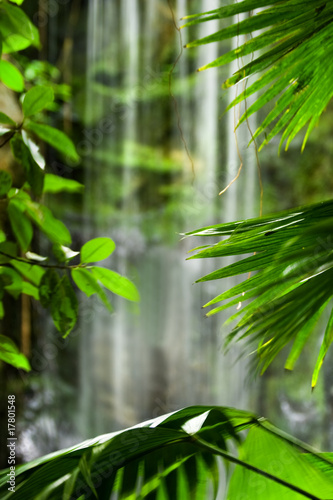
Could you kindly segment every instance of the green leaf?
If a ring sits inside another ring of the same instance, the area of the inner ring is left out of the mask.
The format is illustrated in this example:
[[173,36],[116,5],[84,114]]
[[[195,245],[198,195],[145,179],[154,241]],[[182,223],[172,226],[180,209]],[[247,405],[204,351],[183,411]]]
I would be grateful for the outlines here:
[[312,381],[312,389],[316,386],[320,369],[323,363],[324,359],[331,344],[333,340],[333,308],[332,308],[328,322],[326,328],[325,334],[321,345],[319,354],[316,363],[313,374]]
[[29,149],[24,142],[20,133],[16,133],[10,141],[11,148],[14,156],[23,166],[26,178],[30,185],[33,193],[37,196],[41,195],[43,191],[44,179],[44,172],[39,166],[34,159]]
[[60,281],[58,274],[54,269],[47,269],[40,280],[39,289],[40,302],[43,307],[47,308],[51,305],[53,297],[54,292],[57,288]]
[[140,301],[139,293],[135,285],[127,278],[121,275],[114,271],[105,268],[93,266],[91,270],[94,276],[108,289],[112,292],[125,298],[131,301],[138,302]]
[[24,49],[31,45],[33,45],[38,48],[40,47],[39,33],[37,28],[36,28],[22,9],[8,2],[2,2],[0,5],[0,34],[2,35],[3,45],[3,53],[7,53],[16,52]]
[[30,245],[33,235],[33,230],[31,222],[24,212],[24,208],[21,203],[17,202],[15,199],[11,199],[8,205],[8,214],[12,229],[16,239],[23,251],[26,251]]
[[68,157],[70,161],[78,162],[79,158],[74,145],[70,138],[65,134],[61,131],[48,125],[38,123],[30,121],[24,125],[25,129],[33,133],[59,151],[66,157]]
[[[10,261],[12,257],[16,257],[18,252],[17,244],[13,242],[9,241],[5,241],[5,237],[1,240],[0,247],[0,263],[6,263]],[[0,235],[1,237],[1,232]]]
[[67,247],[59,244],[54,244],[52,248],[53,253],[56,258],[59,262],[66,262],[72,259],[78,255],[80,254],[80,252],[74,251]]
[[10,3],[16,3],[14,4],[21,5],[22,4],[24,0],[9,0],[12,2]]
[[2,283],[5,290],[9,293],[16,299],[21,294],[23,281],[21,276],[16,270],[9,267],[0,266],[0,274]]
[[23,102],[23,112],[25,117],[31,116],[41,111],[51,103],[54,99],[54,94],[53,89],[49,86],[42,85],[38,85],[31,88],[25,95]]
[[20,272],[20,274],[28,280],[34,285],[38,287],[45,272],[45,269],[38,265],[33,264],[20,260],[16,260],[12,259],[14,260],[10,260],[11,265]]
[[100,298],[109,311],[112,312],[112,307],[104,291],[100,286],[97,281],[95,277],[89,270],[80,268],[74,268],[71,272],[72,277],[74,281],[80,290],[84,292],[88,297],[96,293]]
[[10,62],[5,60],[0,60],[0,80],[9,88],[17,92],[22,92],[24,89],[24,80],[22,75],[18,69]]
[[16,125],[16,123],[8,116],[5,113],[1,112],[0,113],[0,124],[8,125],[11,126],[15,127]]
[[10,174],[6,171],[4,170],[0,170],[0,197],[2,197],[6,195],[10,189],[12,185],[12,178]]
[[22,293],[23,293],[27,295],[32,296],[35,300],[39,301],[39,295],[38,288],[26,281],[23,281],[22,286]]
[[28,359],[21,353],[19,351],[17,347],[13,341],[8,337],[0,334],[0,359],[5,362],[13,366],[18,369],[22,369],[26,371],[30,371],[31,369]]
[[98,237],[87,242],[82,246],[81,251],[81,263],[89,263],[106,259],[108,257],[111,255],[115,248],[115,244],[111,238],[102,237]]
[[54,217],[52,213],[48,208],[43,205],[33,202],[27,199],[22,201],[22,205],[24,205],[27,214],[30,218],[48,237],[53,243],[57,243],[65,245],[71,244],[71,237],[69,232],[65,225],[59,220]]
[[44,193],[55,193],[64,192],[81,193],[84,189],[84,185],[74,180],[65,178],[52,174],[46,174],[44,181]]
[[62,276],[64,277],[60,280],[51,297],[51,313],[53,321],[58,330],[63,334],[63,337],[67,337],[77,322],[78,312],[78,302],[74,291],[67,276]]

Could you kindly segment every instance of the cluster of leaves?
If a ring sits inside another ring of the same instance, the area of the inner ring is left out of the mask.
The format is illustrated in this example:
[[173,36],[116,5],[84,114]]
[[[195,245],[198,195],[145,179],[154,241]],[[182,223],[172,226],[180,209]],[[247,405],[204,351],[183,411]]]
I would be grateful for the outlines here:
[[[187,47],[202,45],[244,35],[249,35],[248,40],[243,44],[204,66],[200,70],[220,66],[239,59],[240,69],[223,84],[227,88],[250,76],[254,76],[254,83],[247,85],[245,89],[230,105],[228,109],[244,100],[249,96],[256,94],[254,102],[240,119],[239,124],[268,103],[277,102],[254,134],[254,139],[268,130],[261,147],[282,131],[280,148],[286,139],[286,148],[299,131],[308,123],[308,127],[303,143],[303,148],[311,131],[333,95],[333,67],[328,62],[333,51],[332,32],[333,10],[332,2],[313,0],[245,0],[204,13],[185,17],[190,20],[185,26],[189,26],[247,13],[252,15],[243,20],[201,39],[190,42]],[[254,59],[244,65],[242,58],[251,55]]]
[[[108,309],[113,310],[104,288],[133,301],[139,301],[139,295],[135,285],[126,278],[111,270],[91,265],[95,262],[106,259],[115,250],[115,243],[109,238],[96,238],[84,244],[79,253],[70,249],[71,236],[66,226],[52,214],[51,210],[42,203],[42,196],[47,193],[82,192],[83,186],[74,180],[62,178],[46,172],[45,160],[39,150],[40,142],[45,143],[56,149],[72,165],[78,164],[79,158],[74,145],[70,138],[61,131],[45,123],[45,110],[52,109],[55,103],[54,87],[44,79],[44,85],[35,85],[26,91],[26,82],[20,70],[10,59],[11,55],[32,45],[39,48],[40,44],[38,31],[19,6],[23,0],[12,2],[0,0],[0,45],[2,49],[0,65],[0,81],[10,89],[21,94],[22,121],[18,123],[0,110],[0,147],[10,144],[14,168],[22,170],[23,181],[16,185],[13,180],[13,173],[0,167],[0,205],[2,225],[0,229],[0,319],[4,317],[3,298],[5,292],[17,299],[22,292],[39,301],[44,307],[49,308],[55,325],[64,336],[68,335],[76,323],[78,312],[78,303],[73,283],[88,296],[97,294]],[[29,362],[9,337],[0,335],[0,359],[18,368],[30,370]],[[52,258],[38,255],[32,251],[32,242],[36,230],[42,232],[53,246],[53,263],[47,263]],[[73,266],[69,262],[77,257],[80,261]],[[40,69],[35,69],[34,75],[40,74]]]
[[[227,498],[234,500],[243,498],[246,490],[248,497],[260,500],[276,499],[293,500],[308,498],[315,500],[331,498],[333,489],[332,454],[317,454],[302,443],[281,432],[267,421],[248,412],[224,407],[195,406],[164,415],[125,430],[104,435],[84,442],[72,448],[56,452],[16,468],[16,480],[15,495],[17,499],[37,498],[50,499],[76,499],[95,498],[105,500],[110,498],[135,499],[187,500],[216,499],[221,486],[218,457],[222,457],[228,474],[230,463],[236,464],[228,490]],[[0,472],[0,495],[5,500],[13,493],[8,490],[8,469]],[[250,430],[245,440],[241,437],[244,430]],[[239,449],[238,457],[235,451],[235,446]]]
[[[214,306],[206,316],[209,316],[232,306],[238,305],[237,310],[225,323],[229,324],[240,317],[241,318],[227,339],[227,343],[236,338],[247,338],[257,343],[258,365],[263,373],[281,350],[289,343],[293,343],[285,365],[286,369],[292,370],[300,354],[320,317],[330,306],[333,290],[331,285],[333,276],[333,243],[332,238],[333,216],[333,200],[285,211],[269,216],[208,227],[186,234],[199,236],[230,237],[217,243],[198,248],[198,253],[190,258],[207,258],[253,254],[217,270],[198,280],[202,282],[238,275],[244,275],[246,279],[239,284],[220,294],[203,307]],[[319,372],[328,349],[333,339],[333,312],[332,309],[320,348],[312,379],[312,388],[316,385]],[[215,305],[224,301],[229,301],[222,305]],[[254,275],[248,274],[257,271]],[[244,303],[248,304],[240,307]]]

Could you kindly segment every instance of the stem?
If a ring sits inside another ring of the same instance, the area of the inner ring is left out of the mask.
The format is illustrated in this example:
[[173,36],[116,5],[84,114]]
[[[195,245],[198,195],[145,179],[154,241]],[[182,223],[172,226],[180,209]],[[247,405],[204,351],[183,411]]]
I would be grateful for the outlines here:
[[312,494],[277,477],[254,466],[235,457],[228,452],[217,447],[207,442],[196,436],[192,436],[192,441],[199,447],[216,455],[219,455],[231,462],[241,466],[249,470],[275,482],[279,484],[312,500],[321,500],[320,498]]
[[[42,262],[33,260],[31,259],[26,259],[10,255],[2,251],[0,251],[0,255],[6,256],[12,260],[14,260],[25,263],[33,265],[37,265],[44,268],[62,269],[66,270],[79,267],[85,267],[80,264],[78,265],[63,265],[53,264],[55,265],[47,264],[43,264]],[[6,263],[2,264],[0,265],[6,265]]]

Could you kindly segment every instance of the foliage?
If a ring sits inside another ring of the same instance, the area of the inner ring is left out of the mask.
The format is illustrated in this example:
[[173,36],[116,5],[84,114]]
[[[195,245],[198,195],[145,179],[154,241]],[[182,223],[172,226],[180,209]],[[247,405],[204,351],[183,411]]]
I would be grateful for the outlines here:
[[[253,254],[213,272],[198,280],[200,282],[224,278],[237,275],[245,275],[245,281],[220,294],[204,306],[215,306],[206,316],[212,315],[229,307],[238,305],[237,312],[228,319],[227,324],[242,316],[227,339],[227,343],[233,339],[249,337],[257,343],[257,352],[261,373],[265,370],[282,348],[291,341],[293,344],[284,368],[292,370],[300,354],[320,317],[329,306],[333,291],[331,286],[332,276],[332,245],[333,202],[329,201],[281,212],[276,215],[212,226],[188,233],[197,236],[231,236],[218,243],[201,248],[193,258],[223,257],[232,255]],[[322,342],[312,380],[312,388],[316,384],[320,368],[332,340],[332,311]],[[216,306],[216,303],[231,299],[227,304]],[[250,299],[254,299],[243,307],[239,306]],[[248,275],[253,272],[258,270],[258,274]]]
[[[126,278],[111,270],[91,265],[109,257],[116,247],[110,238],[96,238],[84,244],[80,251],[73,251],[70,247],[72,242],[70,233],[62,221],[55,218],[52,212],[43,202],[43,194],[68,191],[73,193],[82,192],[83,186],[76,181],[59,177],[46,172],[45,160],[39,151],[43,141],[59,152],[64,159],[72,165],[78,164],[79,158],[74,145],[66,134],[45,122],[45,110],[54,109],[56,95],[64,95],[65,89],[53,85],[50,66],[29,64],[24,76],[15,56],[18,52],[30,46],[40,47],[39,32],[19,6],[23,2],[2,0],[0,4],[0,38],[2,50],[0,68],[0,81],[8,88],[20,94],[22,121],[18,123],[4,112],[0,113],[1,148],[10,143],[14,173],[1,167],[0,174],[1,219],[0,236],[0,299],[7,293],[17,298],[23,293],[29,295],[50,310],[55,326],[66,337],[76,324],[78,313],[78,302],[73,284],[88,296],[96,293],[108,309],[112,310],[106,289],[129,300],[138,301],[139,295],[135,285]],[[0,335],[0,359],[18,368],[29,370],[29,362],[8,336]],[[33,253],[33,241],[38,230],[52,243],[53,255],[43,256]],[[21,166],[24,178],[18,185],[15,179],[15,171]],[[42,79],[42,84],[30,85],[34,78]],[[4,316],[3,304],[0,300],[0,319]]]
[[[189,16],[184,19],[192,19],[184,26],[189,26],[218,19],[235,16],[241,13],[250,13],[249,17],[209,36],[189,43],[186,47],[191,47],[220,41],[241,35],[250,35],[245,43],[203,67],[199,70],[220,66],[235,60],[239,60],[240,68],[223,85],[227,88],[251,76],[255,76],[254,82],[248,86],[230,105],[228,109],[258,92],[254,103],[246,110],[239,123],[245,121],[249,116],[277,98],[275,105],[254,134],[254,138],[266,133],[261,147],[282,131],[280,146],[287,140],[286,148],[301,129],[308,123],[308,127],[303,144],[303,149],[309,135],[333,95],[332,82],[333,78],[332,67],[328,62],[333,47],[331,38],[333,15],[333,6],[331,2],[292,0],[247,0],[220,8],[205,13]],[[250,55],[255,57],[245,64],[242,58]]]
[[[178,498],[191,500],[216,497],[220,484],[219,465],[217,457],[222,457],[226,465],[230,463],[237,464],[227,497],[234,500],[244,498],[244,485],[254,491],[257,500],[281,497],[285,500],[302,498],[325,499],[331,498],[333,483],[331,454],[319,455],[309,451],[305,445],[284,434],[269,423],[248,412],[222,407],[211,407],[195,406],[164,415],[125,430],[101,436],[84,442],[70,449],[59,451],[18,467],[16,471],[15,498],[72,499],[96,498],[108,500],[114,494],[119,499],[146,499],[161,498],[165,500]],[[0,491],[3,499],[9,498],[7,487],[8,469],[0,473]],[[234,444],[240,448],[239,458],[232,451]],[[244,441],[241,433],[246,429],[251,430]]]

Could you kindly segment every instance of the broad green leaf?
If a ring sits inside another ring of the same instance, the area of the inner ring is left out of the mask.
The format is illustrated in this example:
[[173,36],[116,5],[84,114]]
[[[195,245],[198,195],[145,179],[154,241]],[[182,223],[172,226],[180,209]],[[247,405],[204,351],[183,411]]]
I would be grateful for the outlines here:
[[16,125],[16,123],[8,116],[5,113],[1,112],[0,113],[0,124],[8,125],[11,126],[15,127]]
[[112,307],[104,291],[100,286],[96,278],[89,270],[81,268],[74,268],[71,272],[72,277],[74,281],[80,290],[84,292],[88,297],[96,293],[101,299],[104,304],[111,313],[112,311]]
[[16,3],[14,4],[21,5],[22,4],[24,0],[9,0],[12,2],[10,3]]
[[139,293],[135,285],[127,278],[121,275],[114,271],[104,268],[93,266],[91,270],[94,276],[108,289],[112,292],[134,302],[138,302],[140,299]]
[[12,178],[10,174],[6,171],[4,170],[0,170],[0,197],[2,197],[6,195],[10,189],[12,185]]
[[26,371],[30,371],[31,369],[28,359],[21,353],[19,351],[17,347],[13,341],[8,337],[0,334],[0,360],[1,360],[15,367],[15,368],[22,369]]
[[39,299],[39,295],[38,288],[26,281],[23,281],[22,286],[22,293],[26,294],[30,296],[31,296],[38,301]]
[[56,287],[53,291],[51,297],[51,313],[54,323],[57,328],[63,335],[63,337],[67,337],[77,322],[78,312],[78,302],[74,291],[67,276],[63,276]]
[[24,142],[22,136],[18,133],[16,133],[10,142],[11,147],[14,157],[22,164],[26,178],[28,182],[31,187],[32,191],[36,196],[40,196],[42,194],[44,182],[44,172],[39,166],[34,159],[29,149]]
[[4,289],[9,293],[15,298],[18,298],[22,291],[22,287],[23,281],[21,276],[16,270],[6,266],[0,266],[0,278]]
[[81,251],[81,263],[89,263],[99,261],[105,259],[111,255],[115,248],[115,244],[111,238],[102,237],[98,237],[87,242],[82,246]]
[[25,207],[26,213],[29,217],[47,236],[53,243],[57,243],[65,245],[71,244],[71,237],[69,232],[65,225],[59,220],[54,217],[52,213],[48,208],[43,205],[36,203],[27,199],[22,201],[22,205]]
[[33,87],[25,94],[22,107],[25,118],[31,116],[41,111],[51,103],[54,99],[54,94],[53,89],[49,86],[41,85],[37,85]]
[[36,28],[22,9],[8,2],[2,2],[0,6],[0,34],[2,35],[3,43],[3,53],[9,53],[18,51],[26,48],[30,45],[33,45],[38,48],[40,47],[39,33],[37,28]]
[[40,302],[44,308],[48,308],[51,304],[53,295],[59,283],[60,279],[58,273],[53,269],[47,269],[41,278],[39,286],[39,290]]
[[21,203],[19,203],[13,198],[8,205],[8,214],[12,229],[16,239],[23,251],[27,250],[31,242],[33,235],[33,230],[31,222],[25,214]]
[[61,131],[51,126],[30,121],[24,125],[25,129],[33,133],[59,151],[64,155],[62,156],[68,157],[70,161],[78,162],[79,158],[74,145],[70,138],[65,134]]
[[24,89],[24,80],[22,75],[20,72],[13,64],[6,60],[0,60],[0,81],[9,88],[17,92],[22,92]]
[[0,263],[6,263],[10,261],[12,257],[16,257],[18,252],[18,248],[16,243],[9,241],[5,241],[5,237],[1,239],[0,248]]
[[13,259],[10,262],[13,267],[20,272],[20,274],[28,280],[34,285],[38,287],[45,272],[45,269],[38,265],[31,264],[31,263],[20,260]]
[[84,185],[74,180],[65,178],[52,174],[46,174],[44,181],[44,193],[55,193],[64,192],[81,193],[84,189]]

